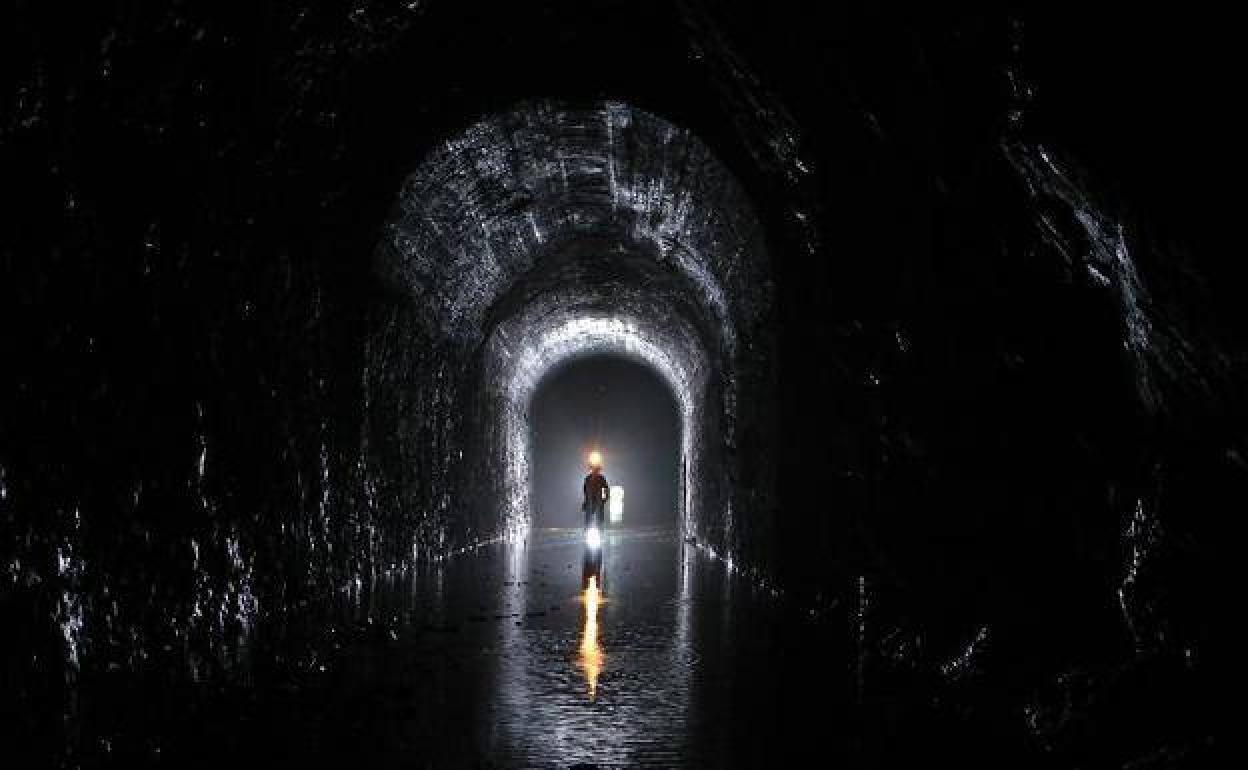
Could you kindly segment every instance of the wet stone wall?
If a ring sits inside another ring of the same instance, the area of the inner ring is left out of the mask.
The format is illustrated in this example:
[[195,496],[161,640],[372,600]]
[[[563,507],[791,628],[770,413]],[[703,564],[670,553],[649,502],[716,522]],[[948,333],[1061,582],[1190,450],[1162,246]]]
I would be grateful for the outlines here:
[[0,234],[0,595],[4,723],[39,757],[152,756],[228,683],[249,693],[315,673],[380,576],[515,531],[525,397],[543,369],[577,352],[587,318],[603,350],[633,352],[663,373],[681,402],[699,497],[691,512],[698,542],[762,575],[792,607],[833,629],[865,726],[969,724],[1054,766],[1197,766],[1216,744],[1213,686],[1229,662],[1224,571],[1233,556],[1227,521],[1248,490],[1242,278],[1222,255],[1226,204],[1200,174],[1224,161],[1219,121],[1194,118],[1228,100],[1206,55],[1164,58],[1135,46],[1184,34],[1184,24],[1134,13],[1146,34],[1122,34],[1122,22],[1051,14],[888,17],[851,5],[834,21],[810,18],[809,3],[556,3],[382,2],[351,4],[275,3],[243,8],[98,4],[67,21],[62,9],[19,3],[6,32],[0,163],[16,197]]
[[[477,521],[495,521],[498,532],[518,532],[527,523],[527,408],[541,375],[569,357],[603,351],[633,356],[658,369],[681,404],[690,510],[674,513],[691,536],[708,539],[723,551],[749,552],[760,566],[772,556],[766,524],[755,524],[748,539],[734,531],[737,517],[767,522],[774,506],[770,465],[754,462],[754,484],[740,485],[742,463],[732,451],[745,433],[765,458],[775,390],[769,257],[752,205],[728,170],[689,132],[624,103],[606,102],[588,107],[547,101],[521,104],[506,113],[487,117],[433,150],[405,182],[375,259],[379,274],[414,306],[410,316],[429,325],[421,334],[445,341],[444,351],[464,375],[461,387],[474,415],[449,451],[462,476],[446,488]],[[739,427],[741,404],[748,413]]]

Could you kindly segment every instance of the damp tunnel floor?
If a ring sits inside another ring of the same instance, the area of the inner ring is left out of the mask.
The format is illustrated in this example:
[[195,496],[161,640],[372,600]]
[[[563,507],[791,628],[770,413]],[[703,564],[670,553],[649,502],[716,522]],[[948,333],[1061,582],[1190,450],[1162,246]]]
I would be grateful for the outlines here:
[[[595,613],[580,589],[581,532],[570,528],[534,529],[526,540],[483,547],[377,586],[360,601],[355,627],[303,679],[254,690],[244,706],[200,714],[183,735],[166,736],[160,761],[183,767],[226,766],[243,758],[283,767],[339,766],[364,762],[426,767],[762,767],[801,761],[899,766],[942,753],[985,764],[1007,760],[1027,766],[1017,746],[1003,748],[999,713],[952,718],[932,706],[920,682],[900,683],[863,701],[855,687],[852,651],[840,626],[794,612],[769,591],[760,590],[705,548],[681,540],[674,528],[618,527],[606,535],[603,591]],[[921,739],[900,743],[862,729],[864,709],[874,722]]]

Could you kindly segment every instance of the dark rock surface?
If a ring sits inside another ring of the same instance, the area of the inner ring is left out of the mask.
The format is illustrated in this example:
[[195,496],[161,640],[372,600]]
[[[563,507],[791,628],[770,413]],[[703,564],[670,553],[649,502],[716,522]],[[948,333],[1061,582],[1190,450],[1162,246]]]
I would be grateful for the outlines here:
[[888,17],[857,7],[819,18],[803,4],[378,2],[349,5],[287,2],[251,6],[98,4],[73,11],[24,1],[5,13],[0,168],[10,194],[0,246],[0,610],[4,623],[2,712],[18,755],[90,764],[143,745],[154,760],[204,705],[290,685],[320,665],[378,579],[514,532],[523,519],[523,404],[544,368],[580,351],[629,351],[658,368],[678,394],[691,466],[688,532],[842,635],[866,737],[890,734],[876,703],[888,692],[916,692],[945,718],[991,711],[1029,755],[1061,767],[1200,767],[1221,739],[1215,683],[1223,678],[1232,608],[1222,594],[1248,481],[1242,267],[1224,251],[1235,214],[1217,187],[1239,142],[1227,116],[1226,32],[1141,11],[1127,22],[1050,14]]

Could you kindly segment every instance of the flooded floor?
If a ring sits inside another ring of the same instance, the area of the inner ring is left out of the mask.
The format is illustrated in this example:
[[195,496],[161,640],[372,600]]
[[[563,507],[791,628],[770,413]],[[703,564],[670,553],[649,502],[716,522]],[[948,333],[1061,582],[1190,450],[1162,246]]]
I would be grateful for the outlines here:
[[[375,604],[374,613],[422,619],[421,624],[353,645],[339,657],[318,686],[264,727],[268,742],[261,753],[278,765],[334,760],[418,767],[512,767],[763,766],[811,747],[805,714],[828,718],[843,693],[813,701],[815,679],[796,681],[791,672],[821,659],[817,653],[794,646],[774,600],[669,531],[617,531],[605,536],[603,590],[581,591],[582,538],[579,530],[535,530],[526,544],[488,548],[444,562],[404,590],[394,590]],[[810,677],[836,676],[847,688],[851,679],[844,666],[821,666]]]
[[864,673],[860,618],[849,604],[821,620],[759,587],[670,531],[623,529],[605,534],[602,585],[582,590],[583,534],[578,530],[534,530],[526,542],[484,547],[362,589],[348,604],[355,621],[327,626],[304,611],[291,612],[320,640],[308,647],[289,631],[271,655],[308,649],[270,669],[253,668],[247,685],[223,687],[205,682],[188,689],[163,676],[121,678],[110,687],[86,686],[80,699],[83,753],[62,764],[85,767],[456,768],[703,767],[818,766],[856,768],[917,767],[937,762],[968,768],[1053,767],[1017,729],[1018,719],[1009,699],[971,684],[955,689],[915,666],[905,668],[876,653]]

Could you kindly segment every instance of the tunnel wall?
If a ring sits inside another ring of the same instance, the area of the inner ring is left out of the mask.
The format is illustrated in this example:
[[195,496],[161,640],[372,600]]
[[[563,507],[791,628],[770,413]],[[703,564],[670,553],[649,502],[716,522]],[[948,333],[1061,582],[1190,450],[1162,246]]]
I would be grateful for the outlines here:
[[[473,411],[451,452],[465,482],[446,491],[472,512],[470,522],[497,519],[496,532],[518,532],[527,523],[527,405],[533,386],[547,369],[570,355],[598,350],[635,353],[664,374],[683,406],[692,505],[685,526],[689,533],[760,567],[773,556],[768,522],[772,519],[774,466],[753,461],[752,485],[745,487],[735,445],[750,440],[757,457],[770,457],[775,438],[769,411],[774,403],[774,332],[770,327],[770,269],[765,240],[747,197],[729,172],[696,137],[662,119],[619,102],[584,105],[532,101],[478,121],[431,152],[405,183],[376,258],[379,274],[395,292],[408,294],[429,335],[445,340],[444,348],[468,378],[458,387]],[[559,337],[561,328],[575,328],[578,319],[602,319],[626,330]],[[748,538],[734,523],[754,517]]]
[[[732,530],[741,545],[770,539],[785,595],[852,638],[851,688],[874,708],[909,682],[924,696],[894,711],[921,725],[968,724],[1059,766],[1147,766],[1198,754],[1212,741],[1212,687],[1230,661],[1228,607],[1217,595],[1235,554],[1227,502],[1246,499],[1245,334],[1238,269],[1221,259],[1239,214],[1203,175],[1224,166],[1229,121],[1206,116],[1232,92],[1215,75],[1236,69],[1155,54],[1180,20],[1043,14],[883,18],[871,8],[847,6],[836,24],[793,24],[809,4],[631,4],[629,14],[602,13],[600,4],[373,3],[350,9],[300,2],[259,8],[97,5],[67,25],[61,7],[18,6],[0,135],[2,167],[22,192],[1,233],[0,557],[5,634],[3,723],[64,761],[142,740],[221,682],[308,682],[328,646],[312,643],[356,611],[371,579],[391,565],[496,534],[498,516],[454,508],[465,426],[483,420],[476,349],[497,323],[477,306],[420,300],[400,279],[375,283],[369,259],[405,175],[480,118],[544,96],[633,104],[697,135],[748,192],[771,255],[780,437],[748,442],[747,400],[738,397],[737,489],[749,487],[751,447],[776,446],[781,491],[774,518],[735,516]],[[112,694],[142,681],[154,716],[129,714]],[[739,394],[765,386],[767,367],[739,369]],[[437,307],[466,319],[447,348]],[[477,257],[493,243],[467,231],[474,253]],[[238,655],[249,632],[253,665]]]

